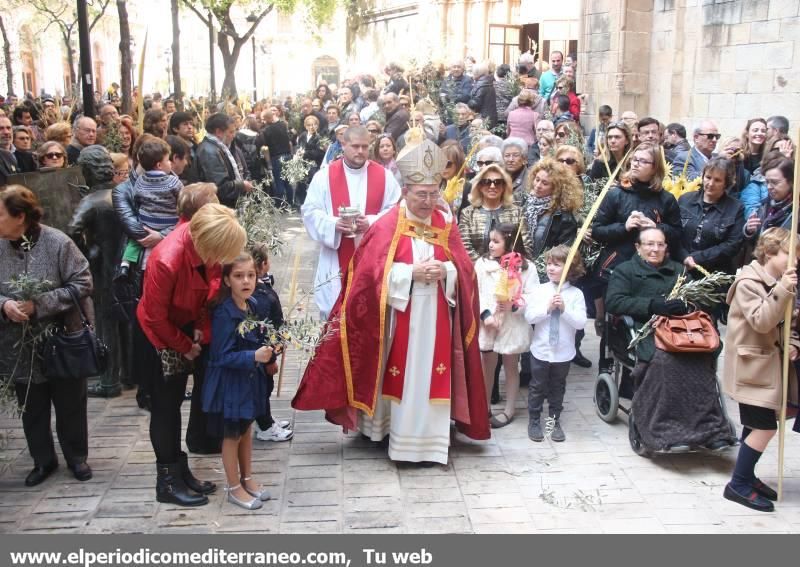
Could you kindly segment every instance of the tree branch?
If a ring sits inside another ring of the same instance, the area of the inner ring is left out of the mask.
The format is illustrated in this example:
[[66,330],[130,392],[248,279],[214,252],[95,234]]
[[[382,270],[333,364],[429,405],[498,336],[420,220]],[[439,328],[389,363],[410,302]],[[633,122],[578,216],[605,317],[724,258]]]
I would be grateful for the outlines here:
[[183,0],[184,5],[194,12],[197,16],[207,27],[210,26],[209,19],[202,14],[193,4],[190,0]]
[[252,24],[247,32],[242,37],[242,43],[246,43],[254,33],[256,29],[259,25],[264,17],[270,13],[274,7],[274,1],[266,7]]
[[91,22],[89,26],[89,31],[91,31],[99,20],[105,13],[106,9],[110,2],[110,0],[103,0],[99,11],[96,15]]

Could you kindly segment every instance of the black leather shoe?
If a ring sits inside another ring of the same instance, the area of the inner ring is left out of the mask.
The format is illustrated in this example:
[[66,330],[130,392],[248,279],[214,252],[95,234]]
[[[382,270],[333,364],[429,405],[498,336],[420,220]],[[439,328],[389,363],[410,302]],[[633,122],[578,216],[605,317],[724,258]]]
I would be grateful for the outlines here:
[[181,468],[182,479],[188,488],[198,493],[206,495],[215,492],[217,487],[215,483],[208,481],[202,481],[193,476],[188,464],[188,456],[185,452],[181,452],[179,461]]
[[752,509],[763,512],[770,512],[774,511],[774,506],[772,502],[762,496],[756,491],[754,489],[750,491],[750,494],[746,496],[741,494],[732,488],[730,484],[727,484],[724,490],[723,497],[731,501],[735,502]]
[[92,478],[93,474],[91,469],[89,465],[85,462],[68,465],[73,474],[76,479],[82,482],[88,481]]
[[766,499],[773,501],[778,501],[778,495],[776,491],[764,483],[759,479],[756,478],[755,482],[752,485],[753,489]]
[[25,480],[25,485],[29,487],[35,486],[41,483],[45,480],[58,468],[58,462],[53,462],[43,466],[36,465],[28,475]]
[[580,350],[577,350],[575,356],[571,362],[575,364],[580,367],[586,368],[590,368],[592,366],[592,362],[582,354]]

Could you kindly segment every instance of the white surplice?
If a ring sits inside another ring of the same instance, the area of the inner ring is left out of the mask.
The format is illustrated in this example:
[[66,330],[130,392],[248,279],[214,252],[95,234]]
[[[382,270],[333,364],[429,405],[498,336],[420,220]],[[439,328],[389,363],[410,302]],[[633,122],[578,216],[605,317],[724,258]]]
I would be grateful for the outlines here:
[[[430,385],[433,363],[437,313],[437,294],[443,288],[450,307],[455,306],[457,273],[454,265],[448,261],[443,263],[446,269],[446,280],[429,284],[417,282],[412,285],[412,264],[394,262],[389,275],[388,305],[390,309],[390,330],[384,350],[381,377],[394,340],[395,312],[411,309],[409,335],[406,358],[406,369],[401,402],[381,397],[383,381],[378,384],[378,397],[373,418],[359,411],[358,430],[374,441],[380,441],[389,434],[389,458],[399,461],[447,463],[450,438],[450,402],[445,400],[430,401]],[[434,246],[420,239],[411,239],[414,263],[418,263],[434,257]],[[417,219],[410,211],[406,211],[408,219],[430,225],[430,220]]]
[[[326,168],[316,173],[310,183],[305,201],[301,208],[302,219],[310,237],[320,243],[320,253],[315,279],[315,301],[319,308],[322,320],[327,318],[341,290],[341,279],[333,277],[348,267],[339,265],[338,252],[342,235],[334,229],[339,216],[334,215],[329,184],[329,170]],[[361,169],[353,169],[343,163],[349,194],[351,207],[358,207],[362,213],[366,210],[367,190],[367,168],[366,163]],[[397,203],[401,195],[400,187],[394,177],[387,172],[381,212]],[[367,215],[370,225],[377,219],[379,215]],[[360,241],[359,236],[355,240],[356,247]]]

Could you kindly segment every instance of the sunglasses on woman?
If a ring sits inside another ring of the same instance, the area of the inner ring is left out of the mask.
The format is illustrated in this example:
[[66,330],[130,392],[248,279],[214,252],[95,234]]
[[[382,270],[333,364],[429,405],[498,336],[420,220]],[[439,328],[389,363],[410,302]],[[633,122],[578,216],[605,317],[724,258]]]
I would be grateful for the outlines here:
[[44,154],[44,157],[55,160],[55,159],[59,159],[64,157],[64,153],[54,152],[50,152],[52,153],[48,153]]
[[480,161],[476,161],[476,164],[479,168],[482,167],[493,164],[496,162],[490,160],[488,161],[482,161],[478,160]]
[[571,166],[576,164],[577,160],[573,158],[559,158],[558,161],[563,164],[566,164]]
[[485,186],[497,186],[499,187],[504,185],[505,183],[503,179],[492,179],[484,178],[480,180],[480,185]]

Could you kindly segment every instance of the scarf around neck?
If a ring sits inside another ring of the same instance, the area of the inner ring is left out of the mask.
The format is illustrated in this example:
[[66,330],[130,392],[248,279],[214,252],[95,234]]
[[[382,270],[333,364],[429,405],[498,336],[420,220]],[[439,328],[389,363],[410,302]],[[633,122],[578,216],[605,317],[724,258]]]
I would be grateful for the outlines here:
[[212,134],[206,133],[206,139],[207,139],[218,148],[223,151],[233,169],[236,182],[237,181],[242,181],[242,176],[237,163],[230,149],[218,138]]
[[792,201],[791,195],[779,203],[770,199],[766,209],[766,217],[763,224],[763,230],[773,227],[781,227],[791,213]]
[[525,205],[525,215],[529,230],[534,232],[540,218],[550,209],[552,202],[552,196],[540,197],[530,194]]

